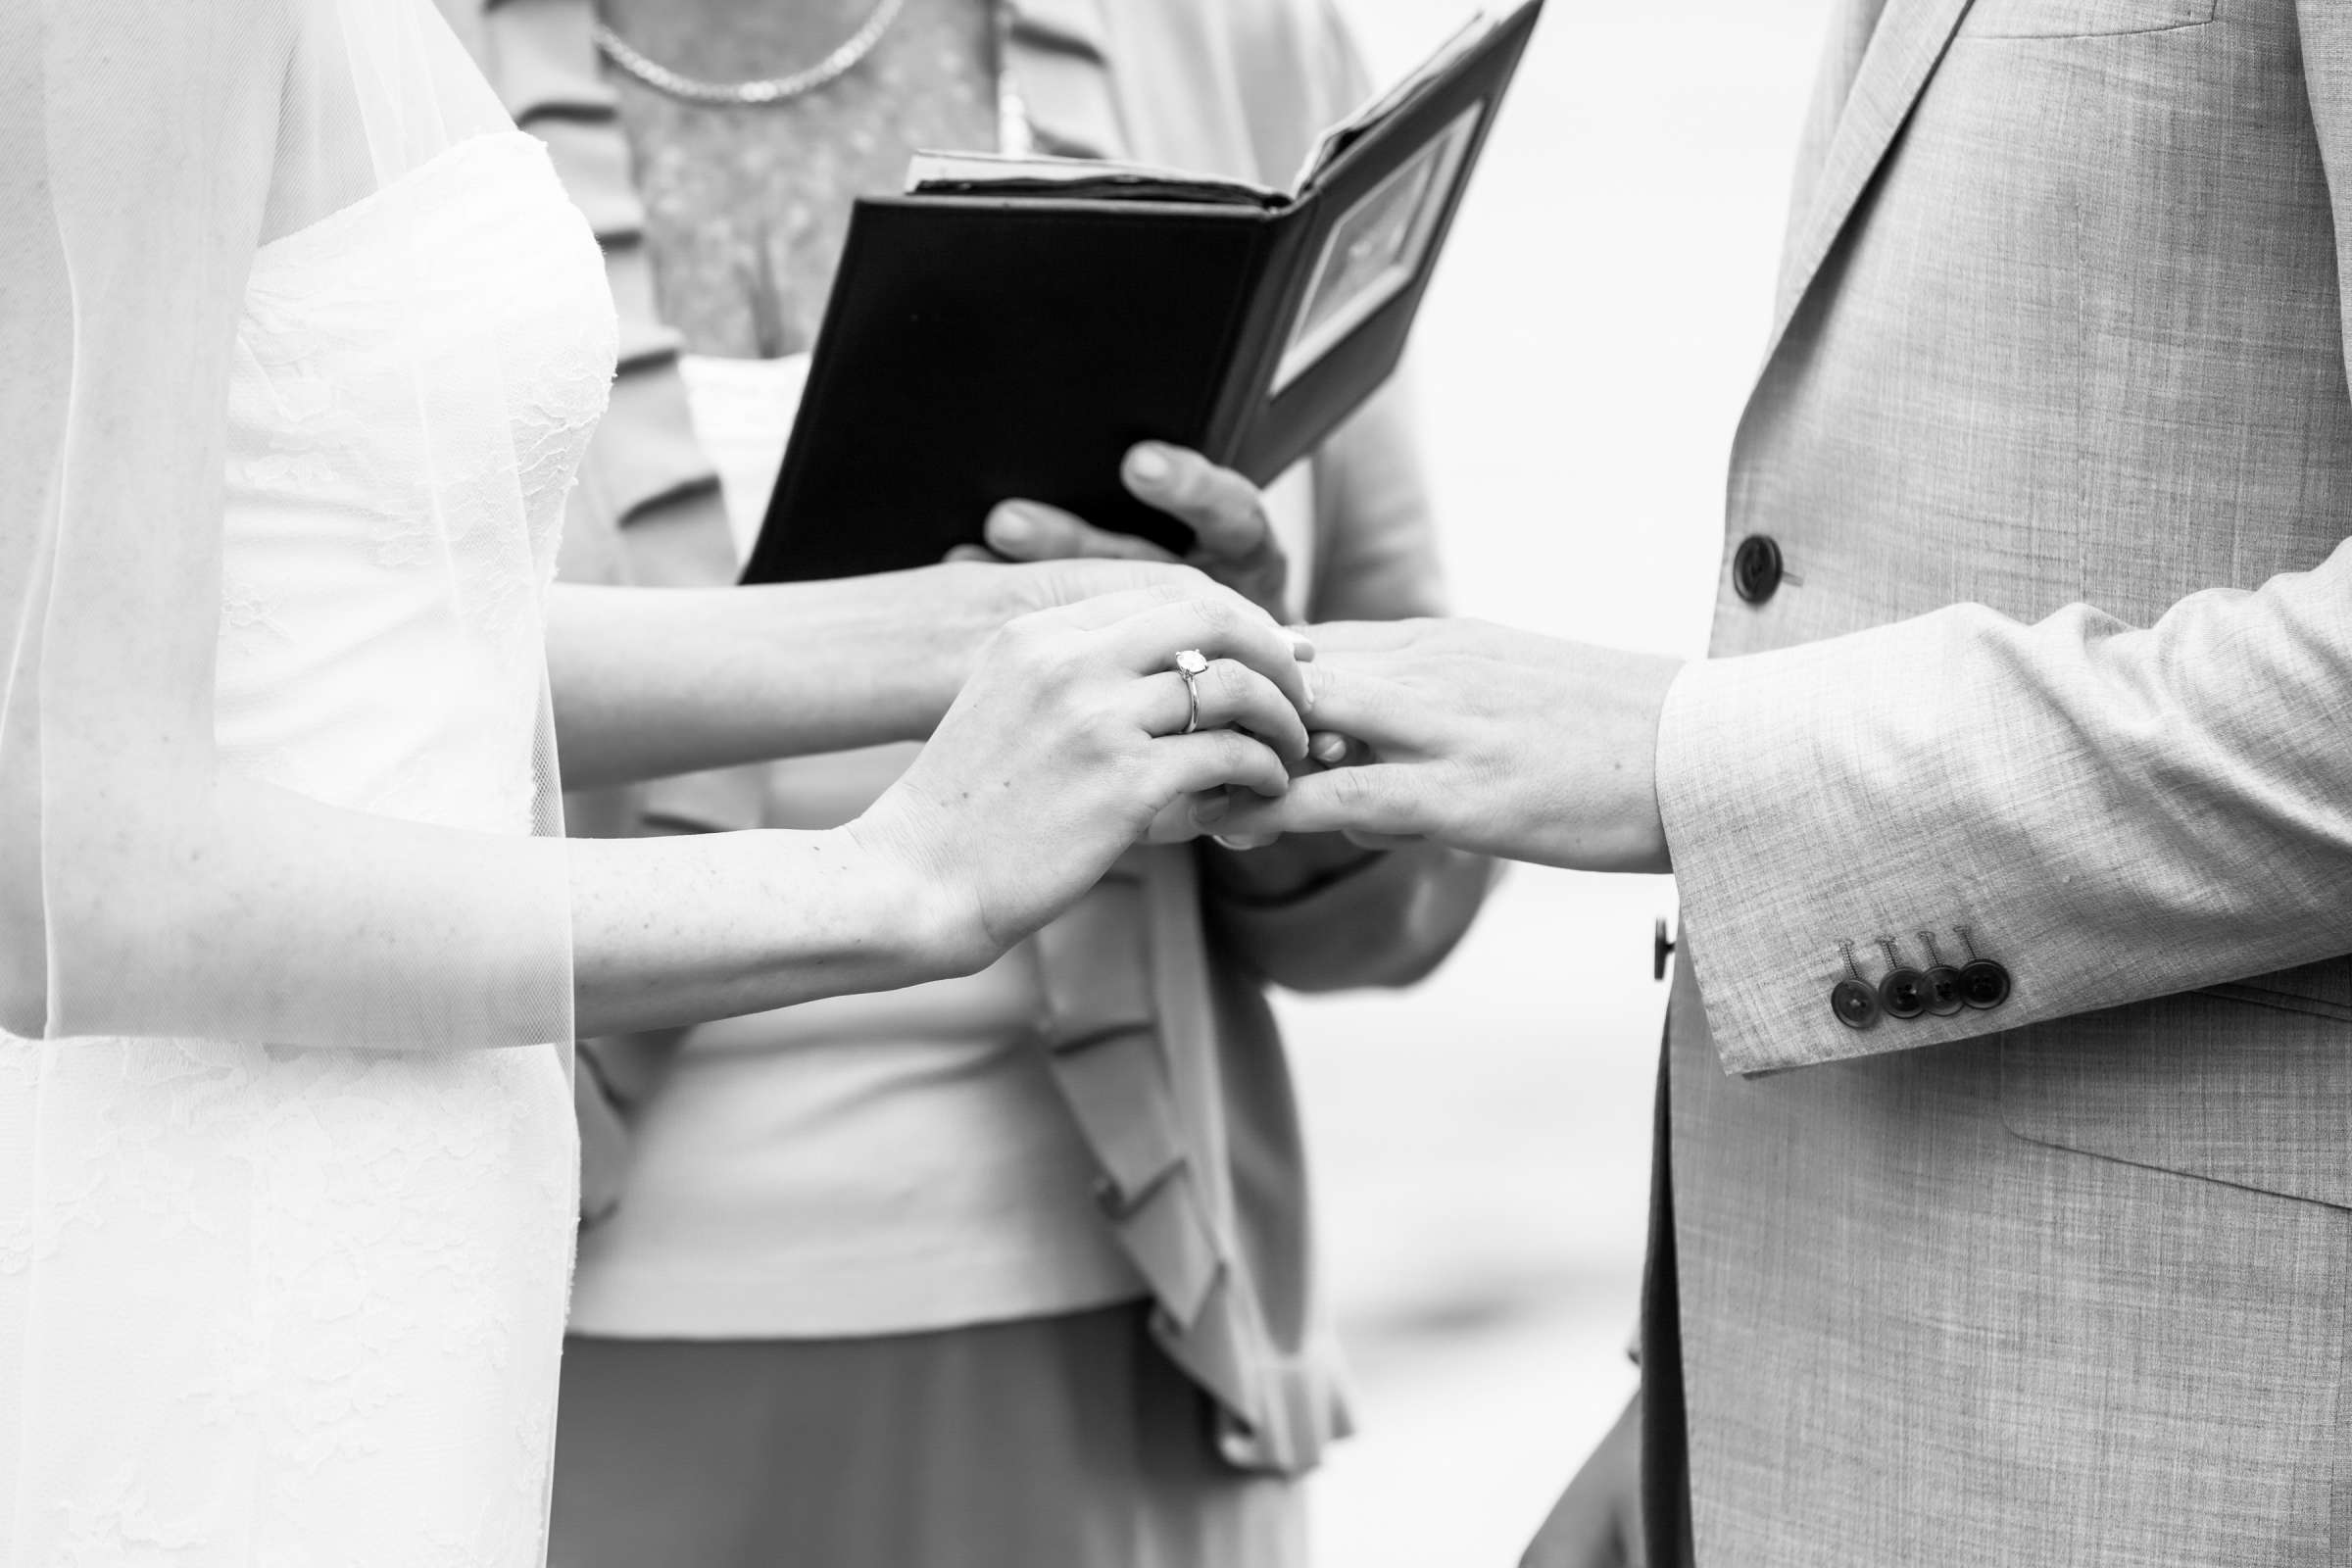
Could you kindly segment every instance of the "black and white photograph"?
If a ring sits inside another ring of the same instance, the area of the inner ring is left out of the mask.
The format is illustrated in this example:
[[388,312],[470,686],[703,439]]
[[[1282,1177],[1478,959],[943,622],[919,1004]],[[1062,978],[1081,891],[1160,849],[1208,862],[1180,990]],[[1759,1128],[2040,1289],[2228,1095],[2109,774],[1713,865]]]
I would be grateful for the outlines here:
[[1278,393],[1374,314],[1412,285],[1429,258],[1431,242],[1461,169],[1463,153],[1486,106],[1478,104],[1462,111],[1440,134],[1417,149],[1410,159],[1342,212],[1325,236],[1283,357],[1277,366],[1273,390]]
[[2345,1568],[2352,1560],[2352,6],[2328,0],[0,0],[0,1568]]

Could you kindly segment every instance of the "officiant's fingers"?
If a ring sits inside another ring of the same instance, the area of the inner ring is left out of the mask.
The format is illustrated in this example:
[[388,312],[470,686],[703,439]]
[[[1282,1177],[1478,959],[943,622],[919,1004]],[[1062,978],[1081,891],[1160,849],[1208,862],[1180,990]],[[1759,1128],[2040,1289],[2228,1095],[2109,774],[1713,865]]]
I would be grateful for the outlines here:
[[[1442,718],[1424,696],[1408,685],[1393,679],[1362,659],[1336,659],[1318,658],[1314,679],[1315,703],[1309,714],[1320,745],[1310,740],[1310,757],[1328,768],[1346,770],[1385,756],[1393,759],[1432,750]],[[1334,739],[1340,739],[1337,761],[1331,760]]]
[[1216,466],[1193,451],[1161,443],[1147,441],[1130,449],[1123,466],[1123,477],[1134,496],[1187,523],[1197,534],[1197,554],[1229,562],[1272,549],[1272,537],[1260,490],[1241,473]]
[[1291,764],[1305,760],[1308,741],[1306,730],[1290,699],[1264,675],[1234,660],[1216,659],[1191,680],[1173,671],[1148,679],[1143,723],[1148,732],[1162,736],[1183,731],[1190,722],[1198,731],[1237,725],[1269,746]]
[[1072,514],[1039,503],[1017,501],[1001,504],[989,514],[984,530],[989,547],[1004,559],[1029,562],[1080,558],[1112,559],[1172,563],[1177,559],[1159,546],[1140,537],[1098,528]]
[[1298,636],[1278,625],[1262,612],[1229,590],[1211,589],[1190,599],[1150,607],[1102,626],[1097,635],[1103,640],[1113,660],[1139,675],[1174,669],[1177,652],[1197,649],[1208,658],[1240,661],[1272,682],[1297,710],[1310,710],[1314,701],[1300,657]]

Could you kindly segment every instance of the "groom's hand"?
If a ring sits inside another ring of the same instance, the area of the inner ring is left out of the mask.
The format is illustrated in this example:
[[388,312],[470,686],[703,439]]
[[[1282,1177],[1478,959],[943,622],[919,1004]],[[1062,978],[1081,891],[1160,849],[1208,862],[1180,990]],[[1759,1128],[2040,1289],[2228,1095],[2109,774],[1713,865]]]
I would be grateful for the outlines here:
[[1587,870],[1667,870],[1667,844],[1656,799],[1655,757],[1659,713],[1679,662],[1566,642],[1478,621],[1441,620],[1327,624],[1310,630],[1317,650],[1312,726],[1347,735],[1369,749],[1370,762],[1302,776],[1281,801],[1235,801],[1219,835],[1262,840],[1277,834],[1341,830],[1370,842],[1427,836],[1472,852]]
[[993,510],[984,527],[988,551],[966,546],[952,554],[950,560],[995,557],[1015,563],[1081,558],[1190,564],[1254,602],[1279,620],[1290,620],[1289,563],[1272,532],[1261,492],[1243,475],[1212,464],[1195,452],[1151,441],[1129,450],[1122,468],[1122,479],[1134,497],[1169,514],[1192,530],[1195,546],[1181,559],[1143,538],[1102,529],[1065,511],[1032,501],[1010,500]]

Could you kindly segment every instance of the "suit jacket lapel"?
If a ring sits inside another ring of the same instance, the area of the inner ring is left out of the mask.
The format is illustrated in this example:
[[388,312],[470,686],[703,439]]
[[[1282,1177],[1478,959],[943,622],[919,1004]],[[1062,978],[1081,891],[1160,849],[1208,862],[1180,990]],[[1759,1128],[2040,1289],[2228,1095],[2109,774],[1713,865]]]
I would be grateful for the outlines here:
[[1810,201],[1791,226],[1766,360],[1770,360],[1797,308],[1926,85],[1968,6],[1970,0],[1886,0],[1848,90],[1821,165],[1809,182]]

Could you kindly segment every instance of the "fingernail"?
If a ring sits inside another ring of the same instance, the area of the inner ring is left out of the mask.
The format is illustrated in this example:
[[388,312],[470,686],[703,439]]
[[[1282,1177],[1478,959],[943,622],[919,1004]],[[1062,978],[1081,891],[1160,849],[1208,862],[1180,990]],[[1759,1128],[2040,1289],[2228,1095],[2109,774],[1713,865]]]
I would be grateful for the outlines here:
[[1299,666],[1305,699],[1301,713],[1311,713],[1316,703],[1316,683],[1314,666],[1310,663],[1304,663]]
[[1253,851],[1273,842],[1271,839],[1250,837],[1242,835],[1212,835],[1213,842],[1226,849],[1238,852]]
[[1334,766],[1344,760],[1347,753],[1347,743],[1344,737],[1330,732],[1316,734],[1310,743],[1310,754],[1315,760]]
[[1015,506],[1004,506],[998,509],[992,514],[986,529],[992,540],[1002,544],[1019,544],[1031,539],[1035,530],[1034,522],[1024,510]]
[[1283,630],[1290,641],[1295,661],[1304,663],[1312,662],[1316,656],[1315,645],[1309,636],[1300,628],[1285,626]]
[[1192,817],[1196,826],[1204,830],[1225,818],[1230,812],[1232,803],[1229,795],[1221,792],[1203,799],[1197,799],[1192,805]]
[[1127,461],[1128,472],[1133,479],[1146,484],[1156,484],[1166,479],[1172,469],[1167,457],[1153,446],[1140,445],[1130,451]]

